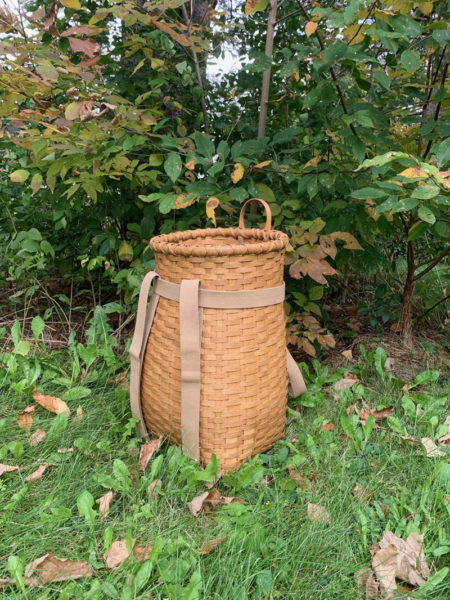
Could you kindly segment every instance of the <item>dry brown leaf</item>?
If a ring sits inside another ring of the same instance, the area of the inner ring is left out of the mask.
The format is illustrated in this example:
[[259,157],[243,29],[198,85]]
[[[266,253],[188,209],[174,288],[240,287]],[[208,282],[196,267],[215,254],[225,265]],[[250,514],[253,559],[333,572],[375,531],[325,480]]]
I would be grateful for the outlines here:
[[380,420],[386,418],[391,415],[393,411],[393,407],[392,406],[379,410],[371,410],[371,414],[373,415],[376,420]]
[[349,415],[355,411],[357,407],[356,403],[354,403],[346,408],[346,414]]
[[26,582],[29,587],[39,587],[48,583],[82,578],[91,576],[94,573],[92,567],[86,562],[73,561],[69,559],[59,558],[49,553],[28,564],[25,568],[25,578]]
[[360,382],[359,381],[359,380],[354,374],[350,373],[345,373],[345,376],[334,384],[334,390],[339,391],[340,391],[352,388],[352,386]]
[[419,439],[416,438],[412,436],[401,436],[401,440],[402,439],[408,443],[409,445],[414,446],[419,444]]
[[308,39],[315,31],[316,31],[318,27],[318,23],[316,23],[312,21],[308,21],[305,27],[305,33]]
[[328,523],[331,518],[330,514],[327,512],[325,508],[320,505],[316,504],[308,503],[307,508],[307,516],[311,521],[315,521],[321,523]]
[[42,394],[36,388],[33,393],[33,397],[34,401],[47,410],[53,413],[59,414],[65,411],[70,418],[70,411],[66,403],[60,399],[60,398]]
[[81,39],[72,37],[68,37],[71,49],[75,52],[80,52],[84,54],[90,58],[94,58],[98,54],[99,54],[101,49],[100,45],[96,42],[92,40],[86,39]]
[[196,159],[194,158],[192,159],[185,164],[186,168],[192,171],[195,167],[196,161]]
[[388,598],[392,597],[397,588],[396,578],[415,586],[423,585],[430,573],[423,550],[423,536],[415,532],[411,533],[405,541],[397,537],[390,531],[385,531],[372,558],[372,565],[382,590]]
[[440,444],[450,444],[450,416],[449,414],[443,424],[448,426],[448,430],[447,433],[442,436],[438,440]]
[[310,484],[309,480],[305,477],[297,470],[290,466],[289,465],[288,470],[290,478],[294,481],[299,488],[304,489],[308,486],[310,485]]
[[160,448],[164,436],[160,436],[159,438],[151,440],[150,442],[144,444],[141,448],[139,459],[139,465],[138,467],[140,471],[144,471],[150,460],[155,452]]
[[432,458],[441,457],[446,455],[446,453],[439,449],[436,445],[431,439],[426,437],[422,437],[421,442],[426,451],[426,453],[427,457]]
[[350,349],[342,352],[341,353],[347,360],[352,361],[354,360],[352,352],[352,350]]
[[25,481],[35,481],[40,480],[47,468],[53,465],[53,463],[46,463],[41,465],[36,469],[36,470],[25,478]]
[[57,450],[57,453],[60,454],[73,454],[74,450],[74,448],[72,447],[68,448],[62,448]]
[[82,405],[79,405],[76,411],[76,416],[80,419],[82,419],[83,415],[83,410],[81,406]]
[[105,516],[109,511],[109,509],[111,502],[115,496],[114,492],[112,491],[108,491],[108,492],[95,501],[99,506],[99,513],[101,516]]
[[226,497],[221,495],[217,489],[213,489],[212,491],[204,493],[196,497],[190,502],[187,503],[188,508],[193,516],[197,517],[201,510],[205,508],[205,505],[209,505],[214,508],[220,505],[225,505],[238,502],[244,504],[246,503],[242,499],[233,497]]
[[211,481],[205,482],[205,487],[208,489],[212,489],[216,483],[220,480],[223,474],[222,471],[219,470],[217,474],[215,475],[213,480]]
[[208,554],[220,545],[221,543],[227,539],[227,535],[225,537],[212,540],[204,545],[202,549],[201,549],[199,553],[200,555],[204,555]]
[[333,431],[335,427],[334,423],[327,423],[322,426],[322,430],[325,431]]
[[155,480],[151,482],[147,489],[147,492],[150,497],[154,498],[158,496],[158,491],[161,489],[162,485],[162,481],[159,479],[155,479]]
[[15,472],[22,470],[26,467],[13,466],[0,463],[0,478],[4,473]]
[[373,493],[369,490],[363,488],[358,485],[354,485],[356,486],[353,489],[353,494],[357,500],[358,500],[363,503],[366,503],[371,501],[373,497]]
[[368,567],[364,567],[355,573],[355,582],[358,587],[365,593],[366,600],[370,600],[372,599],[379,598],[379,583],[375,579],[373,571]]
[[37,445],[45,438],[46,434],[45,430],[41,429],[37,429],[30,437],[29,442],[32,447],[36,446]]
[[30,429],[32,425],[33,419],[32,413],[36,412],[34,406],[27,406],[22,412],[18,413],[17,418],[17,423],[20,428],[26,429]]
[[[119,540],[113,542],[108,550],[104,555],[105,563],[109,568],[113,568],[119,566],[128,558],[129,554],[128,550],[126,546],[126,540]],[[133,538],[132,545],[134,547],[135,540]]]
[[134,547],[133,552],[134,557],[137,561],[142,562],[147,561],[150,556],[152,550],[152,546],[150,545],[146,547],[138,546]]

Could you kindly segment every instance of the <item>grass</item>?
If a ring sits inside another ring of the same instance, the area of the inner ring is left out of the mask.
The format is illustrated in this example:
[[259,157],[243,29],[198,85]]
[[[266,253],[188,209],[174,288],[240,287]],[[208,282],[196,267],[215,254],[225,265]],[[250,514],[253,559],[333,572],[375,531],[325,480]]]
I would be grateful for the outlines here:
[[[110,353],[104,352],[91,363],[89,376],[82,379],[83,368],[77,369],[73,345],[71,360],[62,352],[34,357],[22,347],[23,355],[4,353],[0,361],[0,463],[30,465],[28,470],[4,474],[0,481],[0,579],[10,577],[7,554],[13,554],[22,566],[47,553],[88,562],[95,569],[94,577],[56,583],[33,589],[7,586],[0,590],[0,598],[37,600],[153,598],[175,600],[356,599],[365,597],[355,584],[354,573],[371,562],[370,549],[388,529],[404,539],[413,530],[425,535],[425,554],[432,573],[441,573],[436,584],[397,596],[438,600],[450,597],[450,581],[444,570],[450,551],[449,515],[450,469],[447,458],[428,458],[420,445],[411,446],[401,440],[401,434],[438,439],[448,410],[445,393],[446,382],[433,371],[419,377],[419,385],[411,391],[412,405],[406,401],[401,382],[384,370],[384,352],[363,354],[364,362],[351,368],[361,382],[350,390],[333,393],[333,384],[343,376],[343,368],[331,374],[317,363],[309,376],[309,393],[299,399],[306,407],[292,402],[286,436],[274,449],[247,462],[238,472],[222,478],[217,485],[222,494],[242,498],[246,504],[235,503],[192,517],[186,503],[206,489],[201,469],[176,448],[165,442],[143,473],[136,470],[140,441],[134,437],[134,425],[128,410],[128,392],[115,385]],[[42,427],[48,434],[36,448],[29,445],[29,432],[17,426],[17,413],[29,405],[38,363],[38,390],[67,399],[73,416],[53,415],[36,405],[31,432]],[[118,569],[107,569],[103,557],[112,540],[135,539],[138,546],[152,545],[151,565],[128,558]],[[360,398],[370,407],[394,406],[392,416],[379,422],[380,428],[363,427],[345,410]],[[89,498],[98,498],[111,488],[117,492],[107,516],[101,517],[89,509]],[[312,522],[307,515],[307,503],[321,504],[331,516],[328,523]],[[24,478],[42,463],[53,463],[38,482],[26,482]],[[218,538],[227,538],[206,556],[199,553],[206,543]],[[371,493],[366,502],[359,500],[352,491],[357,485]],[[61,368],[68,373],[73,366],[79,380],[75,385],[60,373]],[[300,488],[289,474],[289,466],[298,472],[305,483]],[[162,481],[155,494],[148,494],[148,485],[157,478]],[[58,454],[57,449],[74,447],[73,454]],[[324,423],[334,423],[334,431],[323,431]],[[84,410],[82,418],[74,416],[78,405]]]

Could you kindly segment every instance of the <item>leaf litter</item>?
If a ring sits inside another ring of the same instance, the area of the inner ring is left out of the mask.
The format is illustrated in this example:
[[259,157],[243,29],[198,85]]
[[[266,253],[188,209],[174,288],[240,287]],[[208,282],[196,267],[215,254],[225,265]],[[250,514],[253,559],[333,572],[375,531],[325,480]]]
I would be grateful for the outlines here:
[[57,414],[64,412],[70,417],[71,413],[67,405],[64,401],[57,397],[42,394],[36,388],[33,393],[33,398],[35,402],[50,412]]
[[159,449],[161,445],[163,440],[163,436],[152,440],[142,445],[139,458],[139,463],[138,467],[139,471],[144,471],[146,467],[151,459],[154,453]]
[[227,505],[231,503],[237,503],[246,504],[242,499],[234,497],[228,497],[222,496],[216,488],[211,491],[207,491],[198,496],[194,497],[192,501],[188,502],[187,506],[192,515],[195,517],[203,510],[216,507],[222,505]]

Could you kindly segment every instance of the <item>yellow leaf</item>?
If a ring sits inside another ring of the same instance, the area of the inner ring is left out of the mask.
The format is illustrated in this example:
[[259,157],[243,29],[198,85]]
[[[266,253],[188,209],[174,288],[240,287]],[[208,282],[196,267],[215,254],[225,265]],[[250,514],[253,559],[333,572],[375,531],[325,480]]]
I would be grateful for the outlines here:
[[360,25],[361,24],[356,23],[347,27],[343,32],[344,36],[351,46],[352,45],[357,44],[363,41],[365,36],[365,28]]
[[318,23],[314,23],[313,21],[310,21],[306,24],[305,31],[307,38],[308,38],[316,31],[318,27]]
[[245,7],[244,14],[246,15],[250,15],[255,13],[261,11],[265,10],[269,2],[269,0],[247,0]]
[[260,169],[271,164],[272,161],[270,160],[266,160],[268,161],[264,161],[253,166],[255,167],[252,168],[256,169]]
[[234,184],[238,183],[242,178],[244,174],[245,170],[244,166],[240,163],[235,163],[234,165],[234,169],[231,175],[231,178]]
[[80,0],[61,0],[61,4],[65,7],[72,9],[77,10],[81,9],[81,5],[79,1]]
[[414,168],[411,167],[406,169],[400,173],[398,174],[400,175],[407,178],[426,177],[428,177],[427,173],[422,170],[418,167],[414,167]]
[[185,200],[188,196],[188,195],[184,193],[177,195],[177,197],[173,208],[176,209],[180,209],[185,208],[191,205],[197,201],[197,197],[192,197],[186,201]]
[[421,2],[419,3],[419,7],[422,13],[426,15],[428,15],[432,12],[433,8],[433,2],[429,1],[425,1],[427,2]]
[[219,206],[220,202],[218,198],[214,197],[210,197],[207,202],[206,205],[206,213],[208,218],[213,222],[214,226],[216,226],[216,222],[215,209]]

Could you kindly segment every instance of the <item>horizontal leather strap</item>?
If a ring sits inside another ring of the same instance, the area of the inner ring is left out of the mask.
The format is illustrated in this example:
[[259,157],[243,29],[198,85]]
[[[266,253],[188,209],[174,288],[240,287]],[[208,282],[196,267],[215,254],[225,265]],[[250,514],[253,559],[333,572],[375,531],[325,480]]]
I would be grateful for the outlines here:
[[[269,288],[254,290],[240,290],[234,291],[208,290],[200,289],[199,293],[198,306],[202,308],[232,309],[264,307],[284,302],[285,292],[285,283],[281,285],[273,288]],[[156,282],[155,287],[155,292],[160,296],[175,301],[179,302],[180,298],[180,285],[159,278]]]

